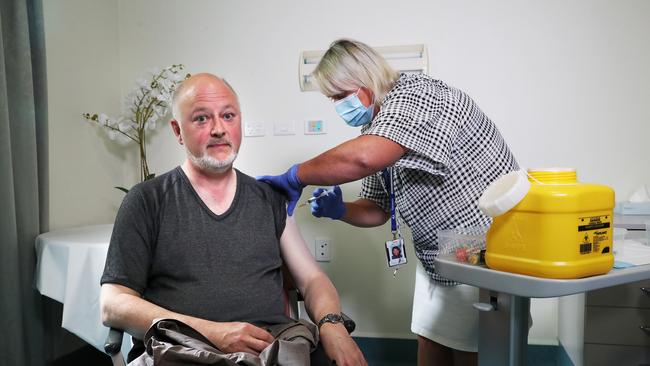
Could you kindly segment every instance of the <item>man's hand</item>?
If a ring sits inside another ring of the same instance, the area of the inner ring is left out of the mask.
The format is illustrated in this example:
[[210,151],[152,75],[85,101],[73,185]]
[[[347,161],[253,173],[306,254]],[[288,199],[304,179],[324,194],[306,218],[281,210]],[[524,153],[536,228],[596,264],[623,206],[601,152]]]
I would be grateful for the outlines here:
[[[324,216],[332,219],[337,220],[344,216],[346,212],[346,207],[342,197],[342,192],[339,186],[334,186],[332,191],[310,203],[312,215],[319,218]],[[323,188],[318,188],[313,191],[312,196],[314,197],[318,197],[327,190]]]
[[197,330],[207,338],[220,350],[225,353],[245,352],[257,355],[273,342],[274,338],[270,333],[263,329],[249,323],[241,322],[230,322],[218,323],[205,320]]
[[284,193],[288,200],[287,212],[289,216],[292,216],[295,207],[301,195],[304,186],[300,181],[297,174],[299,164],[295,164],[283,174],[275,176],[268,175],[255,177],[258,180],[270,184],[273,188],[277,189]]
[[367,366],[367,362],[357,345],[348,333],[342,323],[325,323],[320,328],[320,340],[327,355],[331,360],[335,361],[337,366]]

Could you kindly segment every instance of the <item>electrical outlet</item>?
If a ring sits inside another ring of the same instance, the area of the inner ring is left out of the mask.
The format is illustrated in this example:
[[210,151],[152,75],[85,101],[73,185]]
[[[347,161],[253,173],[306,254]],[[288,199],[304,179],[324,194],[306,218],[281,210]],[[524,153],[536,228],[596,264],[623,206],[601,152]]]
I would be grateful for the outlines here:
[[315,257],[316,261],[323,262],[328,262],[331,260],[330,251],[331,243],[329,238],[315,238]]

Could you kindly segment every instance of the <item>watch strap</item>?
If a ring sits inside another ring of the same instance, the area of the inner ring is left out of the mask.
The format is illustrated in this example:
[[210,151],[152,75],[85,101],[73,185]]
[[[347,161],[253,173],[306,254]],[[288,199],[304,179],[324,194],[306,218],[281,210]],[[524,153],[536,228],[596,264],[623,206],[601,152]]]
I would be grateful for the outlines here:
[[331,313],[324,315],[318,323],[318,328],[319,328],[325,323],[335,323],[333,324],[339,323],[343,323],[344,319],[342,315],[340,314],[332,313]]

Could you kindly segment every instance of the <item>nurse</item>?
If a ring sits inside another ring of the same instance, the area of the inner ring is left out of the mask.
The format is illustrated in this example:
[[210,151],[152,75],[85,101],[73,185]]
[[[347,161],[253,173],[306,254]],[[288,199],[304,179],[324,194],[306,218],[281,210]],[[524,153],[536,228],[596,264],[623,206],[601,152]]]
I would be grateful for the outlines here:
[[451,281],[436,273],[433,260],[438,254],[436,230],[490,225],[490,219],[479,212],[477,200],[488,185],[502,175],[519,168],[517,162],[497,128],[466,93],[441,81],[422,74],[399,74],[372,48],[358,41],[342,39],[332,43],[313,73],[321,92],[332,101],[337,112],[348,125],[361,128],[360,136],[345,142],[307,161],[294,165],[284,174],[257,178],[283,191],[289,199],[288,212],[292,213],[304,187],[308,185],[335,185],[362,179],[360,198],[352,202],[343,202],[341,189],[337,186],[324,196],[322,188],[314,190],[311,210],[315,217],[327,217],[361,227],[381,226],[391,218],[391,233],[386,232],[387,240],[399,240],[398,217],[412,230],[415,253],[420,261],[417,267],[411,330],[418,335],[418,365],[445,364],[477,364],[478,315],[471,304],[478,301],[478,289]]

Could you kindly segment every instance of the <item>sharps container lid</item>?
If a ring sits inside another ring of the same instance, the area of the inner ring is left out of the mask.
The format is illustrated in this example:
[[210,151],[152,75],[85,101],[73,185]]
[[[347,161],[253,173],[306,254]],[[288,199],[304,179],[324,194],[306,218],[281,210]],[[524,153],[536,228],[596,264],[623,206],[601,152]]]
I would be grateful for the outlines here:
[[478,201],[479,208],[484,215],[491,217],[495,217],[504,214],[518,204],[526,195],[530,188],[530,183],[527,178],[526,172],[522,170],[511,172],[500,177],[491,183],[482,194]]

